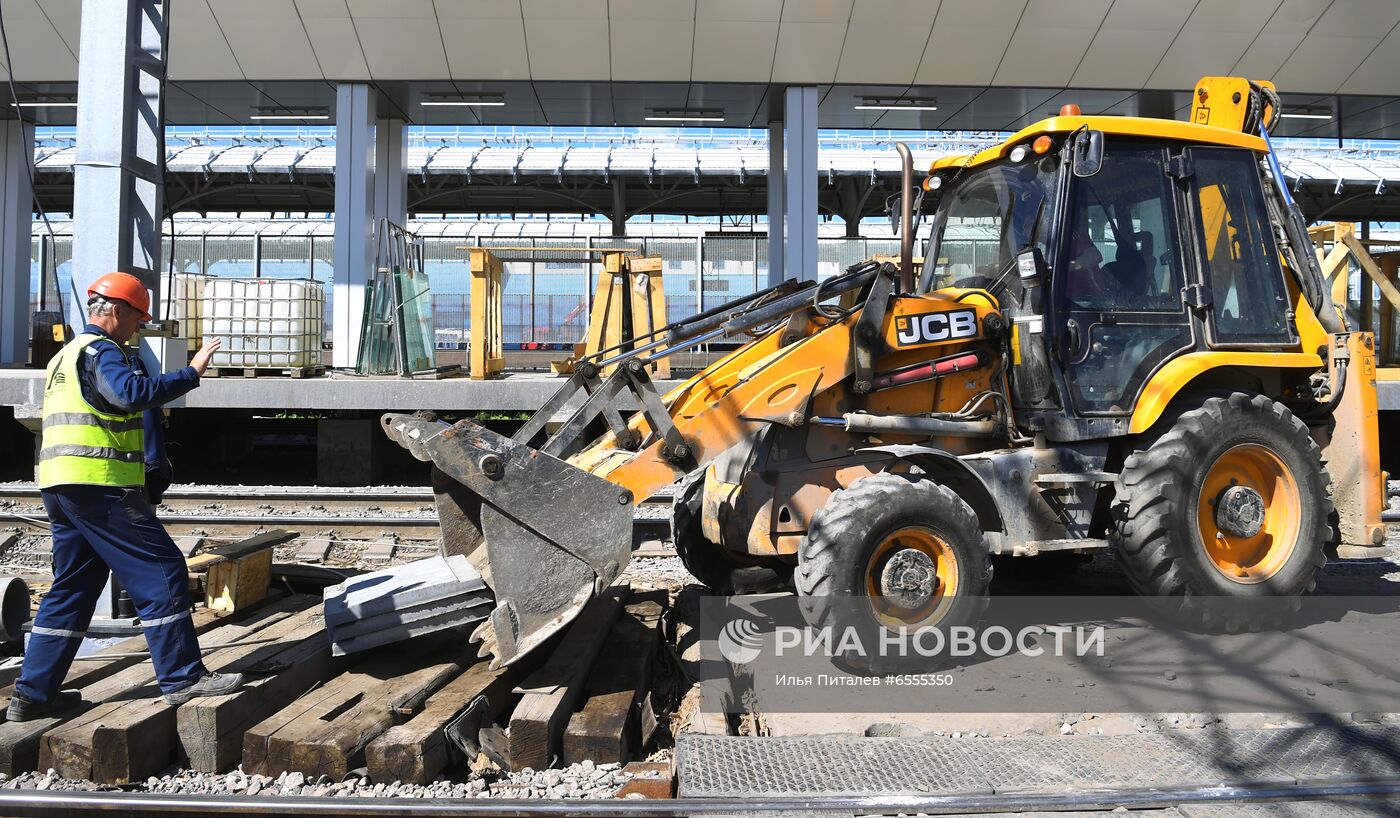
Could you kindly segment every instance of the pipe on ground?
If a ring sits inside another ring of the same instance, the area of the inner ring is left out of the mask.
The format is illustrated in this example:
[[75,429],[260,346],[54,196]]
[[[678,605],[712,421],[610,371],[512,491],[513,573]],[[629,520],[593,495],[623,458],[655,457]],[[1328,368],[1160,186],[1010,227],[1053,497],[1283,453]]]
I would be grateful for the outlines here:
[[23,638],[22,628],[30,620],[30,595],[28,587],[24,580],[15,576],[0,576],[0,641],[9,642],[20,642]]

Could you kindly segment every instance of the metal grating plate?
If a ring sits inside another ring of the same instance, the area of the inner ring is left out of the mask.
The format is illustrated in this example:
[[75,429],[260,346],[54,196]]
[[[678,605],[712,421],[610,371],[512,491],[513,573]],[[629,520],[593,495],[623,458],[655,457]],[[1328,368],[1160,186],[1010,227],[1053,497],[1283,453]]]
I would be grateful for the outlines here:
[[1302,784],[1324,781],[1364,781],[1396,778],[1400,773],[1400,728],[1385,726],[1360,726],[1346,725],[1335,728],[1315,727],[1263,730],[1233,731],[1227,734],[1230,744],[1240,752],[1268,758]]
[[[1392,727],[1303,728],[1241,731],[1185,731],[1122,736],[1043,737],[998,739],[810,737],[758,738],[681,735],[676,751],[680,795],[714,797],[760,794],[776,796],[970,794],[1162,787],[1281,785],[1400,779],[1400,729]],[[1339,806],[1368,810],[1373,804],[1348,802]],[[1344,815],[1398,814],[1381,812],[1339,812]]]
[[1185,735],[1142,734],[1119,736],[1044,737],[968,740],[959,745],[997,792],[1011,792],[1147,786],[1213,786],[1228,782],[1235,784],[1291,784],[1294,778],[1264,758],[1236,751],[1224,754],[1213,751],[1198,738]]
[[708,797],[745,796],[760,793],[768,796],[915,795],[950,792],[992,794],[988,784],[957,748],[956,740],[856,738],[841,737],[757,739],[682,735],[676,746],[680,796]]

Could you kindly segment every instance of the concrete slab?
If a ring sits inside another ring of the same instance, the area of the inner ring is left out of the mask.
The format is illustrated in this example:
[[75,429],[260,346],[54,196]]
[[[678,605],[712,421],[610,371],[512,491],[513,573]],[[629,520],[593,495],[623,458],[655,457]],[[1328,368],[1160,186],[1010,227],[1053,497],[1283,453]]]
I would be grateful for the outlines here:
[[439,600],[447,599],[467,592],[485,589],[485,584],[480,575],[465,556],[457,555],[449,557],[436,556],[404,565],[363,574],[326,589],[324,596],[324,607],[327,623],[333,625],[346,623],[416,607]]
[[385,542],[373,542],[368,545],[362,553],[360,559],[365,562],[377,562],[386,563],[393,559],[396,547],[395,543]]
[[347,639],[455,613],[463,614],[462,622],[480,618],[478,614],[469,610],[484,605],[494,607],[494,598],[489,591],[482,589],[451,598],[348,622],[338,623],[331,625],[333,639]]
[[298,563],[323,563],[329,554],[332,546],[330,538],[312,538],[304,543],[298,551],[295,558]]
[[[488,604],[437,616],[400,626],[346,639],[332,641],[332,655],[340,656],[406,640],[415,637],[458,626],[470,625],[489,616],[493,606]],[[464,632],[463,639],[467,638]]]

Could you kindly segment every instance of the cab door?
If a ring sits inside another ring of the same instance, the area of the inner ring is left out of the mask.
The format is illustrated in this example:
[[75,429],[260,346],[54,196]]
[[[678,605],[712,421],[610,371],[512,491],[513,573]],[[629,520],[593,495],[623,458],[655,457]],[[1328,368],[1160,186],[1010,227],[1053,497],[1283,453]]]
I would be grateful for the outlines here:
[[1187,150],[1192,226],[1197,238],[1201,285],[1209,296],[1206,313],[1206,340],[1212,348],[1293,346],[1299,342],[1278,247],[1269,224],[1256,154],[1245,149],[1196,147]]
[[1167,148],[1108,140],[1101,169],[1094,176],[1073,178],[1063,233],[1065,245],[1054,275],[1056,352],[1064,372],[1069,399],[1077,415],[1129,415],[1143,383],[1159,364],[1193,345],[1190,317],[1182,300],[1183,272],[1178,224],[1179,204],[1174,184],[1166,172],[1168,153]]

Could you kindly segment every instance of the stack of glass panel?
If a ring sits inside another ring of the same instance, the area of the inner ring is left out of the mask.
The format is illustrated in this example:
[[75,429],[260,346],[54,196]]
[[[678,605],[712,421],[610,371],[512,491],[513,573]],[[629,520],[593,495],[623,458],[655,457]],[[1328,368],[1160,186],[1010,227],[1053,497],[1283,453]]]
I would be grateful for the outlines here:
[[398,374],[407,375],[435,369],[434,330],[431,298],[427,275],[421,270],[396,265],[390,268],[380,268],[366,285],[362,330],[356,369],[359,374],[372,375]]

